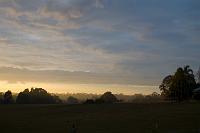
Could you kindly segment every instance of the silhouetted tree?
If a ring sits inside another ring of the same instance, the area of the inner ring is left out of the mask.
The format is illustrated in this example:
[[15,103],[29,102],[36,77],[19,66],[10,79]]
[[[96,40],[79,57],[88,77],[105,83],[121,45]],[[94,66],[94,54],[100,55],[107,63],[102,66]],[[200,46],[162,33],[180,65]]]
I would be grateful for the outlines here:
[[9,91],[5,92],[3,100],[4,102],[4,104],[13,104],[14,102],[13,95],[12,97],[12,93],[9,89]]
[[168,98],[172,99],[173,100],[177,100],[179,101],[186,100],[192,97],[192,93],[196,86],[196,84],[193,72],[190,68],[189,70],[189,66],[185,66],[184,68],[178,68],[174,75],[170,75],[164,78],[163,82],[162,83],[159,87],[161,91],[161,94]]
[[111,93],[113,92],[107,92],[103,94],[100,98],[100,100],[104,101],[106,103],[114,103],[118,101],[119,100],[115,97],[116,96]]
[[68,96],[67,103],[70,104],[78,104],[79,102],[80,101],[76,98],[71,96],[69,98]]
[[30,91],[27,89],[26,89],[22,92],[19,93],[17,97],[16,102],[19,104],[30,104],[28,103],[33,104],[54,104],[61,103],[61,100],[58,98],[60,97],[54,96],[50,94],[45,90],[41,88],[31,88],[31,91]]
[[154,92],[150,95],[153,97],[159,97],[161,95],[159,93],[155,92]]
[[95,101],[96,104],[101,104],[106,102],[103,100],[103,99],[97,98]]
[[25,89],[24,91],[19,93],[16,100],[16,103],[21,104],[29,104],[31,101],[30,102],[31,98],[31,97],[29,93],[29,89]]
[[92,99],[88,99],[83,103],[86,104],[94,104],[96,102]]
[[0,104],[4,103],[3,102],[3,99],[4,95],[1,91],[0,96]]
[[160,86],[159,86],[161,93],[162,96],[169,97],[170,95],[170,90],[169,90],[171,85],[173,76],[171,75],[169,75],[165,77],[162,82]]

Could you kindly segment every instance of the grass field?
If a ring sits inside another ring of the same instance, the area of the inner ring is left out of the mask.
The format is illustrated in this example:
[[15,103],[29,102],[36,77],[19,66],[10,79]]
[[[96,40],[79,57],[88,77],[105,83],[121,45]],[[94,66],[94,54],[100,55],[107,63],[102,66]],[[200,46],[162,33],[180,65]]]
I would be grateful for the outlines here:
[[67,133],[72,123],[76,123],[78,129],[78,133],[153,133],[151,132],[160,133],[200,133],[200,104],[196,103],[191,104],[125,104],[91,105],[0,105],[0,133]]

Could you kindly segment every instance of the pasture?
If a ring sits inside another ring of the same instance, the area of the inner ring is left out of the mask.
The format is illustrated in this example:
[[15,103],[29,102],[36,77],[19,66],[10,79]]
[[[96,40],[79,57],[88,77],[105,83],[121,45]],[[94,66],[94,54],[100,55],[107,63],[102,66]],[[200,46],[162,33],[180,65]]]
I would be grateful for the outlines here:
[[0,105],[0,133],[68,133],[68,131],[71,127],[72,123],[75,123],[77,127],[79,133],[200,133],[200,104],[198,103],[171,104],[167,103],[157,103],[155,104],[113,104],[91,105]]

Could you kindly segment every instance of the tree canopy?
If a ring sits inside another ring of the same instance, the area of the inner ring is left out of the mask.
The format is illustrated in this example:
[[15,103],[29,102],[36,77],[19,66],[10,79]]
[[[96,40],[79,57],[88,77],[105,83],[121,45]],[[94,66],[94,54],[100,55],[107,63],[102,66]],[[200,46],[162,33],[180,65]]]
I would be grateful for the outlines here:
[[76,98],[72,96],[70,96],[69,98],[68,96],[67,103],[68,104],[78,104],[79,102],[80,101]]
[[12,93],[9,89],[7,92],[5,92],[3,100],[4,102],[4,104],[10,104],[14,103],[14,99],[13,98]]
[[52,104],[61,103],[61,100],[58,98],[60,97],[54,96],[50,94],[45,90],[41,88],[32,88],[29,92],[29,89],[25,89],[24,91],[19,93],[17,97],[16,102],[19,104]]
[[100,100],[104,101],[106,103],[114,103],[118,101],[119,100],[115,97],[116,96],[111,93],[113,92],[105,92],[100,98]]
[[192,93],[193,91],[196,87],[196,83],[195,78],[193,72],[193,71],[188,65],[182,68],[180,66],[176,71],[174,75],[169,75],[164,78],[160,86],[159,87],[161,91],[161,95],[165,96],[165,97],[170,99],[172,100],[176,100],[181,101],[189,99],[192,97]]

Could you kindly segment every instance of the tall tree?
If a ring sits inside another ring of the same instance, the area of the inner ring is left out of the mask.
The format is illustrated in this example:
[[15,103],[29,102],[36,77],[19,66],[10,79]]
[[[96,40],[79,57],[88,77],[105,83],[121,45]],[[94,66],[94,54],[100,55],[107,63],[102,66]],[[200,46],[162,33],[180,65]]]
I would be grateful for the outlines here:
[[175,100],[182,101],[182,100],[186,100],[192,97],[192,91],[195,89],[196,85],[195,79],[194,76],[192,69],[191,70],[189,66],[185,66],[184,68],[178,68],[174,75],[171,75],[164,78],[163,81],[159,87],[161,91],[161,94],[168,98]]

